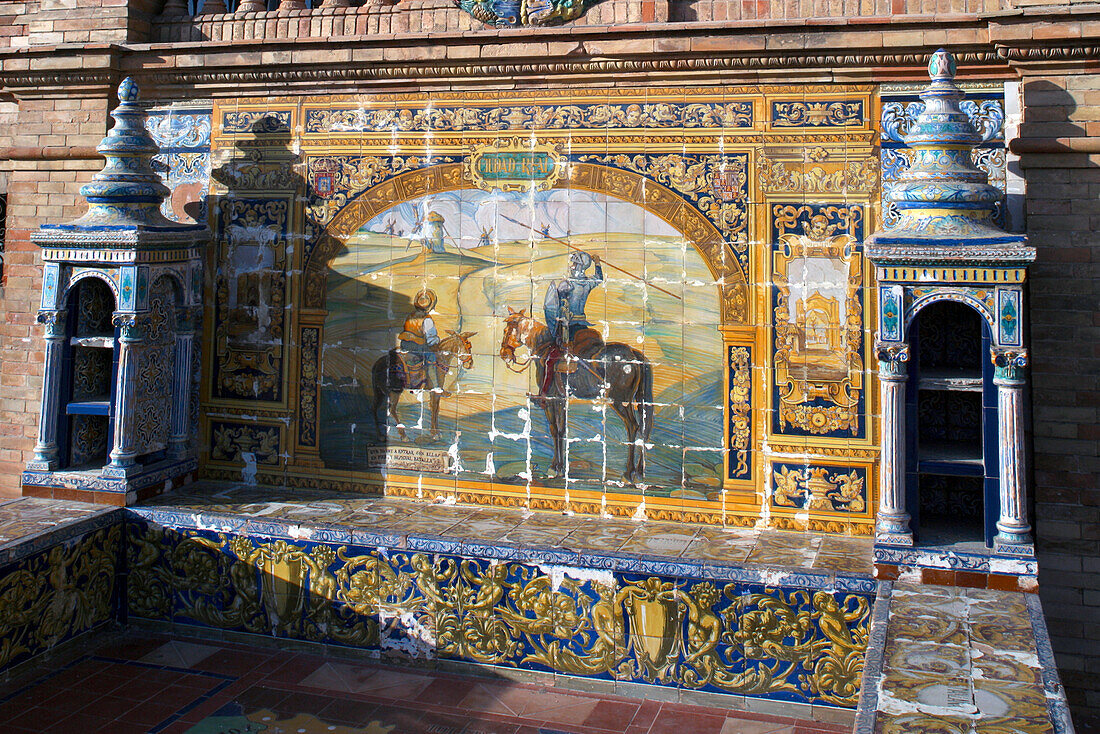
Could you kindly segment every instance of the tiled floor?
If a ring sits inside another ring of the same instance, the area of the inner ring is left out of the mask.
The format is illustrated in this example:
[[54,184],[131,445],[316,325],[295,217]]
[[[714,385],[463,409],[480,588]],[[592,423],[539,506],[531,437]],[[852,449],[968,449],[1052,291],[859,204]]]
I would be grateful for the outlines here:
[[62,659],[40,662],[0,688],[0,730],[8,733],[125,734],[144,732],[223,734],[253,732],[297,734],[406,734],[824,734],[848,731],[845,726],[705,707],[628,699],[505,680],[403,668],[203,640],[157,636],[132,629],[93,637]]
[[411,534],[453,537],[475,542],[565,549],[577,552],[615,553],[699,562],[871,576],[873,539],[782,531],[713,527],[664,522],[584,517],[506,508],[483,509],[471,506],[426,503],[403,499],[253,487],[204,481],[146,503],[146,508],[158,508],[174,512],[253,518],[257,520],[299,524],[304,528],[323,525],[368,530],[400,536]]

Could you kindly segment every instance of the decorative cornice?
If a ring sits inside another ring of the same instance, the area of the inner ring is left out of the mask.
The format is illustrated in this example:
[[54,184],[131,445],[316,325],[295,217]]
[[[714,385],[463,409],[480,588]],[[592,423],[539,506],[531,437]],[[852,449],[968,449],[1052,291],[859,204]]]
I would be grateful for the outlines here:
[[[256,87],[318,83],[351,84],[384,80],[471,78],[489,83],[504,78],[576,74],[618,76],[626,74],[683,74],[803,70],[866,69],[869,78],[882,75],[881,69],[923,67],[928,51],[919,48],[898,52],[870,47],[852,52],[814,53],[796,49],[789,52],[726,53],[678,51],[661,56],[659,52],[636,58],[602,58],[597,53],[530,62],[517,51],[515,61],[477,60],[446,61],[432,60],[386,63],[340,64],[253,65],[218,68],[199,66],[166,70],[164,64],[175,52],[192,56],[225,51],[225,45],[214,41],[188,44],[177,51],[148,45],[112,46],[107,53],[112,57],[103,69],[79,69],[79,62],[87,53],[77,48],[34,47],[35,54],[57,60],[71,54],[74,70],[0,72],[0,88],[19,95],[64,93],[75,88],[111,89],[117,82],[122,67],[150,88],[201,86]],[[958,62],[969,67],[1007,67],[1015,63],[1088,62],[1100,58],[1100,44],[1012,45],[996,42],[958,52]],[[256,40],[250,43],[233,42],[233,48],[242,55],[258,54],[273,47],[324,48],[330,42],[320,38]],[[361,36],[340,39],[341,48],[427,47],[429,39]],[[606,28],[576,27],[578,37],[599,30],[602,39],[610,35],[620,40],[647,40],[662,29],[659,23],[648,27],[612,33]],[[567,38],[512,34],[485,37],[500,55],[508,55],[510,46]],[[707,27],[697,30],[716,40],[726,37],[723,29]],[[692,27],[677,23],[676,32],[685,39],[690,37]],[[143,69],[145,56],[158,58],[156,69]],[[431,39],[432,46],[449,43],[448,33]],[[727,37],[735,44],[746,29],[737,28]],[[456,44],[470,43],[471,37],[455,33],[453,39]],[[826,43],[830,32],[823,28],[819,31]]]
[[51,73],[23,72],[0,74],[0,88],[11,90],[40,90],[44,88],[61,87],[68,89],[75,87],[100,87],[108,89],[113,87],[116,81],[117,75],[113,70],[98,70],[96,71],[60,71]]
[[1100,56],[1100,45],[1046,46],[1016,46],[998,45],[995,50],[999,56],[1010,61],[1029,62],[1072,61],[1084,60],[1096,63]]
[[[335,82],[351,82],[392,79],[468,77],[475,76],[488,80],[494,77],[535,76],[561,74],[607,74],[745,71],[780,69],[849,69],[853,67],[908,67],[923,65],[925,54],[883,53],[879,54],[831,54],[751,56],[745,55],[684,58],[628,59],[585,59],[530,63],[523,62],[482,64],[475,62],[456,64],[440,64],[432,62],[386,66],[380,64],[318,68],[225,69],[214,71],[202,68],[165,72],[160,70],[149,73],[135,70],[146,83],[159,87],[184,83],[201,85],[238,83],[272,84],[320,81]],[[1003,65],[1003,58],[991,51],[959,54],[973,65]]]

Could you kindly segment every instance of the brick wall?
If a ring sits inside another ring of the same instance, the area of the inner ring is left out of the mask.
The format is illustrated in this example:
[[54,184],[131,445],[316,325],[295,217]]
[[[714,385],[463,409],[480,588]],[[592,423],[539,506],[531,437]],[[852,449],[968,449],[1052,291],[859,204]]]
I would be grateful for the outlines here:
[[0,2],[0,49],[69,43],[104,43],[148,40],[152,29],[152,18],[160,9],[164,0],[28,0]]
[[[102,168],[102,160],[75,160],[37,161],[15,160],[0,162],[0,178],[6,185],[8,196],[7,229],[5,245],[4,285],[0,288],[0,480],[0,497],[19,496],[19,474],[31,456],[37,433],[37,417],[42,383],[43,345],[40,328],[34,323],[42,286],[40,249],[29,241],[30,233],[43,223],[71,220],[86,211],[82,200],[78,205],[78,189]],[[102,138],[107,128],[107,99],[67,98],[22,100],[15,111],[12,105],[0,105],[0,120],[14,118],[9,125],[0,125],[0,146],[95,146]]]
[[[1028,232],[1039,253],[1031,275],[1031,326],[1036,532],[1040,563],[1040,592],[1063,680],[1079,731],[1100,731],[1100,309],[1100,155],[1068,152],[1024,155],[1022,161],[1027,182]],[[1029,79],[1024,84],[1025,118],[1020,138],[1097,138],[1100,134],[1100,74]]]

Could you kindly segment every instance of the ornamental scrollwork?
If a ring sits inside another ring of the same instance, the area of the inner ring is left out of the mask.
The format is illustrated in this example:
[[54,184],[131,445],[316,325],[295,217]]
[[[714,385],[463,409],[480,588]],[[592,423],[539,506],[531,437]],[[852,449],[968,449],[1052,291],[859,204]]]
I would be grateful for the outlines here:
[[1024,371],[1029,364],[1029,356],[1027,350],[1022,348],[1015,348],[993,347],[991,351],[991,360],[995,369],[995,378],[1002,380],[1017,381],[1024,379]]
[[821,511],[859,513],[867,509],[865,471],[860,469],[841,469],[833,467],[775,464],[773,468],[774,491],[772,504],[778,507],[789,507]]
[[138,342],[144,339],[149,320],[148,312],[139,313],[125,312],[117,312],[112,315],[111,324],[119,330],[120,339],[125,342]]
[[97,530],[72,543],[62,543],[8,566],[0,579],[0,637],[4,642],[0,647],[0,669],[43,651],[109,620],[111,616],[122,524],[117,525]]
[[748,158],[746,154],[710,155],[642,155],[613,154],[609,155],[581,155],[580,160],[608,165],[634,172],[663,184],[687,199],[722,233],[744,269],[748,264]]
[[312,446],[317,444],[318,405],[317,400],[317,388],[319,377],[320,328],[308,327],[301,330],[301,354],[299,388],[299,416],[298,439],[300,444]]
[[741,346],[729,347],[729,427],[730,463],[728,475],[730,479],[748,479],[751,474],[751,397],[752,367],[749,347]]
[[66,333],[66,328],[67,310],[40,310],[37,314],[36,318],[37,322],[45,326],[45,337],[48,339],[61,339],[65,337]]
[[784,193],[845,193],[849,192],[872,193],[878,189],[879,169],[877,161],[870,157],[857,161],[850,161],[840,167],[794,163],[770,159],[766,154],[761,154],[757,164],[757,172],[762,187],[768,191]]
[[910,358],[909,344],[902,342],[876,342],[875,347],[875,352],[879,365],[880,376],[884,378],[904,378],[906,374],[906,364]]
[[287,277],[285,270],[288,249],[289,204],[285,198],[236,198],[219,200],[219,225],[222,236],[221,254],[224,264],[215,277],[214,347],[216,355],[214,385],[217,397],[259,400],[277,400],[281,397],[282,341],[284,336]]
[[346,204],[364,191],[403,172],[419,169],[446,161],[442,159],[415,156],[327,156],[308,159],[307,170],[308,181],[313,195],[308,211],[311,218],[320,226],[330,222]]
[[289,133],[291,120],[291,112],[287,110],[267,111],[234,110],[223,112],[221,124],[221,134],[239,134],[244,133],[263,134]]
[[234,424],[215,421],[212,426],[211,456],[212,460],[241,463],[245,454],[252,454],[257,464],[274,465],[279,464],[280,446],[279,428],[272,426],[259,426],[252,424]]
[[[966,113],[972,125],[981,137],[981,142],[986,143],[1003,137],[1005,114],[1002,102],[997,100],[965,100],[960,103],[961,110]],[[884,102],[881,116],[883,135],[889,141],[903,143],[910,129],[925,108],[924,101],[899,102]]]
[[772,124],[778,127],[839,127],[861,125],[864,121],[864,100],[837,100],[821,102],[791,101],[777,101],[772,103]]
[[413,657],[439,657],[520,668],[533,665],[569,675],[598,676],[697,690],[707,688],[745,695],[788,694],[796,699],[855,707],[868,635],[869,603],[859,594],[780,588],[748,591],[744,585],[603,572],[575,574],[568,569],[549,569],[516,562],[281,540],[272,541],[201,531],[171,531],[141,522],[130,525],[130,606],[136,617],[189,619],[208,626],[387,650]]
[[669,102],[608,104],[534,105],[482,107],[434,107],[429,109],[403,108],[312,109],[306,112],[305,134],[388,131],[413,132],[423,131],[474,132],[541,129],[546,130],[604,130],[610,128],[667,129],[679,128],[751,128],[753,121],[752,100],[726,102],[682,103]]
[[601,0],[504,0],[454,0],[459,8],[486,24],[498,27],[539,26],[558,25],[576,20],[590,7]]

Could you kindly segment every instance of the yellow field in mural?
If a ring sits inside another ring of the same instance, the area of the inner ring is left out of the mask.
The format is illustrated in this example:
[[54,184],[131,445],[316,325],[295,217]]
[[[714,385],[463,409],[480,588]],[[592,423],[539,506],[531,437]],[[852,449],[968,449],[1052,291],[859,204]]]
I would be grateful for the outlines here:
[[[862,239],[872,228],[878,173],[874,151],[877,97],[866,87],[823,87],[813,98],[783,87],[685,89],[364,96],[223,103],[214,110],[212,220],[219,237],[219,271],[208,309],[215,337],[207,350],[211,379],[205,389],[210,475],[232,477],[235,465],[261,480],[487,503],[704,521],[866,532],[873,498],[874,432]],[[241,413],[272,419],[268,425],[233,421]]]

